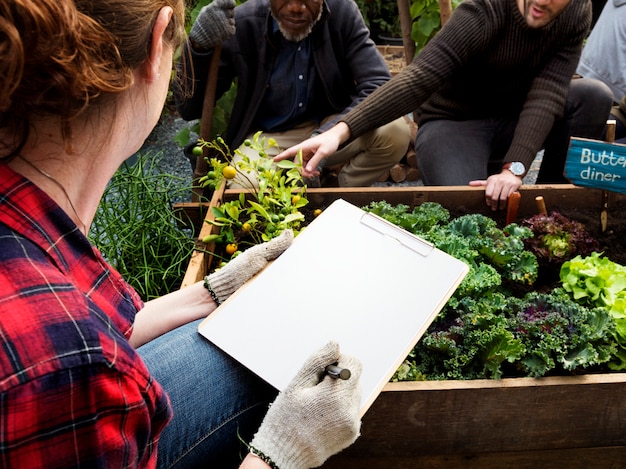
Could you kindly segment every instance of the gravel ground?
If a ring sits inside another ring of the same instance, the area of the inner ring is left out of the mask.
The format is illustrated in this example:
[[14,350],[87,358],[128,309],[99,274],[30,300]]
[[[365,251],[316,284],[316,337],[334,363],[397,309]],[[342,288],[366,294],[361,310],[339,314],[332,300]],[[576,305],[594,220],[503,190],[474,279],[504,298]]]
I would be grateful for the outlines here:
[[[160,122],[146,140],[140,151],[144,153],[150,152],[154,154],[162,153],[163,157],[161,162],[160,169],[165,173],[173,174],[184,179],[190,184],[193,176],[192,169],[189,161],[185,156],[182,148],[174,140],[175,136],[183,129],[192,125],[192,123],[186,121],[179,117],[172,114],[167,114],[162,117]],[[524,180],[524,184],[534,184],[539,166],[541,162],[542,154],[539,153]],[[374,186],[382,187],[399,186],[423,186],[422,180],[416,181],[408,181],[400,183],[387,182],[379,183],[375,183]]]
[[[145,154],[160,155],[161,157],[159,168],[163,173],[174,175],[184,180],[186,184],[190,187],[193,176],[193,172],[190,162],[186,157],[183,150],[180,146],[174,139],[179,132],[190,125],[190,123],[175,115],[168,114],[161,117],[160,121],[144,143],[139,153]],[[174,200],[174,202],[183,202],[191,200],[191,190],[188,199],[182,200]],[[133,162],[136,158],[136,154],[128,161]]]

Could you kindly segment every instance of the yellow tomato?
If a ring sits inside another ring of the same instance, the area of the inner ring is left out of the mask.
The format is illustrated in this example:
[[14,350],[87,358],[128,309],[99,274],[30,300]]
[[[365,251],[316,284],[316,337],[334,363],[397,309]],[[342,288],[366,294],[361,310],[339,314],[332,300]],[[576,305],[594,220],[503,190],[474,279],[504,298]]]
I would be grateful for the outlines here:
[[239,246],[235,243],[231,243],[226,246],[226,252],[227,254],[232,255],[237,251],[238,247]]

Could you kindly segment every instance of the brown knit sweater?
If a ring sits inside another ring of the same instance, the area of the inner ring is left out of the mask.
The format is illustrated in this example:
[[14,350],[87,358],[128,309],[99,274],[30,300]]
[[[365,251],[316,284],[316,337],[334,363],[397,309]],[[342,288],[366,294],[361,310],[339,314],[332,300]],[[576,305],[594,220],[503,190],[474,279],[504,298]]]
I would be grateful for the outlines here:
[[519,10],[516,0],[465,0],[455,10],[446,25],[428,44],[409,66],[372,94],[343,119],[351,130],[351,139],[398,117],[420,108],[420,124],[435,119],[448,119],[461,120],[494,117],[519,116],[519,123],[504,162],[521,161],[528,169],[556,120],[563,114],[569,83],[574,73],[591,20],[591,2],[587,0],[573,0],[557,18],[545,27],[538,29],[529,28]]

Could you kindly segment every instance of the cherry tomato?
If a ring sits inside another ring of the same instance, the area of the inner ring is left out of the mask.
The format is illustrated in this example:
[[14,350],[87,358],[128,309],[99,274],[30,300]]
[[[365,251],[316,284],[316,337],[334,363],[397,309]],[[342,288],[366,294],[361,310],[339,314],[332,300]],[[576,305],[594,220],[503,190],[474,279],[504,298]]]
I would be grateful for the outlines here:
[[232,255],[238,250],[238,245],[235,243],[231,243],[227,245],[225,249],[227,254]]

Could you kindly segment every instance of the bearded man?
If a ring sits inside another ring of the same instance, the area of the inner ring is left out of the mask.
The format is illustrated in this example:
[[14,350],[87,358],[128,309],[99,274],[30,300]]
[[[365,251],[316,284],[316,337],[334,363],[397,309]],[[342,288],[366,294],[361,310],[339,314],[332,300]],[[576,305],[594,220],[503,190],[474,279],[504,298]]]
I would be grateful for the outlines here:
[[[242,143],[261,130],[262,136],[275,139],[280,148],[286,148],[330,128],[342,117],[373,91],[391,78],[385,62],[372,40],[356,3],[352,0],[249,0],[235,8],[235,0],[216,0],[203,8],[193,25],[179,66],[193,69],[194,82],[183,87],[193,90],[190,96],[179,90],[176,94],[178,111],[185,120],[192,120],[201,117],[209,64],[215,45],[222,44],[217,89],[218,97],[230,89],[231,83],[236,79],[237,93],[224,139],[231,149],[239,148],[250,157],[259,157]],[[325,162],[327,166],[343,166],[337,176],[339,187],[371,186],[405,155],[410,141],[410,126],[404,118],[397,118],[366,133],[343,148]],[[270,147],[268,157],[277,154],[280,150]]]

